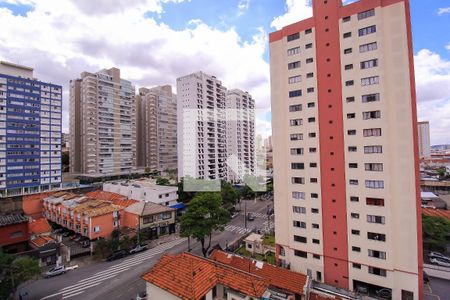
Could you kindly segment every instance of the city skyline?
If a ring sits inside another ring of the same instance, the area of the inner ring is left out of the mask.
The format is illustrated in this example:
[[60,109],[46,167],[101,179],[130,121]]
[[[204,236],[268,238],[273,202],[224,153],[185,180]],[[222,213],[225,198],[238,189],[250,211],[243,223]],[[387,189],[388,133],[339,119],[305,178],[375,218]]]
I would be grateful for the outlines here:
[[[170,84],[174,88],[176,78],[194,72],[203,71],[221,78],[225,86],[237,86],[253,95],[257,107],[270,111],[268,55],[268,34],[291,22],[310,16],[311,9],[307,0],[292,0],[275,3],[268,1],[221,1],[205,4],[204,0],[182,1],[141,1],[129,6],[99,5],[92,9],[84,2],[60,1],[58,5],[51,5],[48,1],[20,0],[0,1],[0,13],[5,30],[0,33],[0,40],[4,40],[8,48],[0,48],[0,57],[4,60],[35,67],[37,77],[50,82],[63,85],[63,132],[68,132],[68,102],[69,80],[84,71],[115,67],[121,68],[124,78],[134,83],[137,88]],[[431,144],[449,144],[448,122],[445,117],[450,111],[450,90],[450,58],[449,43],[442,29],[450,16],[449,10],[436,3],[426,4],[414,0],[411,2],[419,121],[430,120]],[[270,114],[256,116],[256,127],[270,136]],[[432,42],[426,37],[431,28],[435,34]],[[14,40],[8,38],[11,31],[16,33]],[[206,6],[204,12],[197,9],[202,5]],[[142,38],[138,42],[134,41],[137,34]],[[113,19],[118,20],[112,25],[107,21]],[[212,12],[216,12],[215,19],[210,16]],[[55,36],[51,40],[45,36]],[[104,27],[101,23],[110,24]]]

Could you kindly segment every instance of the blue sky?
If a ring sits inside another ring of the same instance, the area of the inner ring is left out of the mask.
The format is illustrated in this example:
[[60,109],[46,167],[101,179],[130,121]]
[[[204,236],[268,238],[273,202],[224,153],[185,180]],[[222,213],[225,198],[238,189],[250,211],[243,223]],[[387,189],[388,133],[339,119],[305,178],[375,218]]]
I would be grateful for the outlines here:
[[[68,83],[84,71],[96,72],[101,69],[115,66],[121,69],[123,77],[132,81],[137,87],[167,84],[175,85],[175,78],[200,70],[217,76],[229,88],[239,88],[249,91],[257,101],[257,107],[270,112],[270,83],[268,56],[268,34],[278,28],[311,15],[310,0],[131,0],[0,0],[0,59],[32,66],[38,78],[64,85],[64,106],[63,131],[68,132]],[[411,0],[411,9],[416,71],[416,82],[419,120],[430,120],[432,143],[450,143],[450,58],[450,0]],[[270,135],[270,113],[258,120],[257,128]]]

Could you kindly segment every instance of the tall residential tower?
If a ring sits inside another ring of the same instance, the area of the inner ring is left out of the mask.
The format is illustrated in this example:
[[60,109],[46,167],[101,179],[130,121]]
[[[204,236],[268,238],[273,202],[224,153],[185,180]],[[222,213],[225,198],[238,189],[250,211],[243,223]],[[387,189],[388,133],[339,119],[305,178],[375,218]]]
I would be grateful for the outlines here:
[[83,72],[80,79],[72,80],[70,84],[70,172],[86,174],[92,176],[127,174],[136,166],[136,122],[135,89],[130,82],[120,78],[120,69],[112,68],[95,73]]
[[344,6],[341,0],[313,0],[313,17],[290,25],[270,35],[270,51],[273,139],[277,258],[280,264],[289,265],[294,271],[307,272],[316,280],[331,285],[352,290],[362,286],[372,291],[384,288],[391,289],[393,299],[422,299],[422,252],[416,104],[409,0],[363,0]]
[[0,196],[9,196],[33,193],[58,189],[61,185],[61,127],[62,87],[54,84],[43,82],[33,78],[33,69],[28,67],[0,61]]
[[429,158],[431,155],[430,134],[430,130],[429,123],[428,121],[424,121],[422,122],[418,122],[418,132],[419,152],[419,157],[422,158]]

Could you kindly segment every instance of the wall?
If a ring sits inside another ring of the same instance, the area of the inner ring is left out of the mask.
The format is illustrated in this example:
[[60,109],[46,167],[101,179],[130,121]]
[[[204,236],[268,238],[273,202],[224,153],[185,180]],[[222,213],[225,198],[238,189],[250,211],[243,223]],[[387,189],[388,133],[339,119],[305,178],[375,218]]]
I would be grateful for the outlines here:
[[[28,223],[23,223],[6,226],[0,227],[0,246],[4,246],[28,241]],[[17,237],[11,237],[11,235],[15,232],[22,232],[21,236]]]

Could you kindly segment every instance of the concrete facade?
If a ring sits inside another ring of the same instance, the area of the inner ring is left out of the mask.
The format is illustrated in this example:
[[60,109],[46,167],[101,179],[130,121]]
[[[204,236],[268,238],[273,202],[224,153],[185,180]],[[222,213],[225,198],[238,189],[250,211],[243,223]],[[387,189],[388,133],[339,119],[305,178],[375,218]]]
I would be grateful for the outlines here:
[[427,121],[423,121],[425,122],[418,122],[418,130],[419,150],[419,156],[422,160],[422,158],[427,158],[431,157],[430,131],[429,122]]

